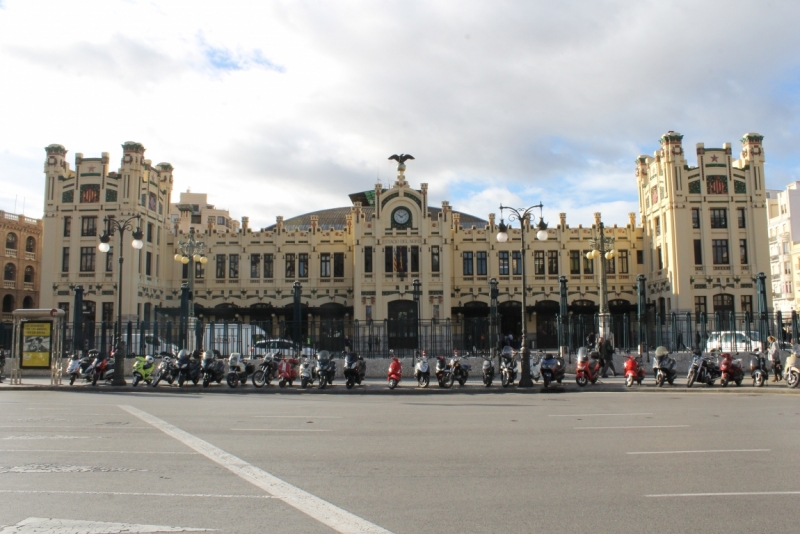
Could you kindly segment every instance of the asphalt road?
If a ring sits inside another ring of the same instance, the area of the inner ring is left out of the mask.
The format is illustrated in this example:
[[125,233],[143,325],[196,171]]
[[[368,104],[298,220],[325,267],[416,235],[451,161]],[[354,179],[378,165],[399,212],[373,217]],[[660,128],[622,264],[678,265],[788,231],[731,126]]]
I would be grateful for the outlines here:
[[123,527],[63,522],[57,527],[55,520],[125,523],[128,532],[157,532],[147,525],[219,530],[231,533],[365,531],[407,533],[476,532],[796,532],[800,480],[796,460],[800,437],[800,397],[759,391],[719,394],[668,390],[656,392],[597,392],[515,395],[291,395],[175,395],[166,391],[98,392],[4,391],[0,394],[0,521],[0,533],[119,532]]

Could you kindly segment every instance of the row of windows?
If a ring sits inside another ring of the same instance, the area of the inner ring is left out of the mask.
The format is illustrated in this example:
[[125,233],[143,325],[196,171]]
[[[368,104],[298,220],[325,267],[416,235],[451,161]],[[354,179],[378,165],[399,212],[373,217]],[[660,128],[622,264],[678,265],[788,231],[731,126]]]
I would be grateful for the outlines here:
[[[6,249],[16,250],[18,245],[18,238],[16,234],[12,232],[7,234],[6,241]],[[36,241],[34,237],[30,236],[26,240],[25,251],[31,253],[35,252],[36,248]]]
[[[713,311],[722,313],[734,311],[734,296],[729,294],[719,294],[713,296]],[[696,314],[704,313],[708,315],[707,296],[694,296]],[[740,301],[742,313],[753,313],[753,299],[751,295],[742,295]]]
[[[716,229],[727,228],[728,226],[727,208],[712,208],[709,210],[710,214],[710,227]],[[736,209],[737,211],[737,224],[740,229],[746,228],[746,208],[741,207]],[[700,228],[700,208],[692,208],[692,224],[693,228]]]
[[[730,265],[729,248],[729,241],[726,239],[714,239],[712,242],[712,260],[714,265]],[[703,265],[702,250],[702,239],[694,239],[694,255],[695,265]],[[743,266],[749,264],[748,260],[747,239],[739,239],[740,262]],[[660,247],[659,250],[659,263],[660,261]],[[659,269],[663,267],[659,266]]]
[[[97,236],[98,228],[98,216],[81,216],[81,236],[86,237]],[[160,238],[161,232],[156,230],[155,224],[148,222],[145,228],[145,236],[146,242],[152,243],[155,235],[157,244],[160,244]],[[63,237],[71,237],[71,216],[65,216],[63,223]],[[115,235],[113,230],[109,225],[108,230],[109,235]],[[109,215],[107,219],[113,219],[114,215]]]
[[[12,263],[7,263],[4,268],[4,281],[16,281],[17,274],[17,270],[16,266]],[[34,283],[34,268],[28,265],[24,270],[24,283]]]

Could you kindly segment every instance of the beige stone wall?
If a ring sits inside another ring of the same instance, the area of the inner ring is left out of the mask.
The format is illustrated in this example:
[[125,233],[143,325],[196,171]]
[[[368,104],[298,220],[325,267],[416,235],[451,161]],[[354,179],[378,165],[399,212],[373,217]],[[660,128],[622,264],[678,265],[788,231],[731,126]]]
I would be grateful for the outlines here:
[[17,214],[13,214],[0,211],[0,259],[2,278],[2,286],[0,286],[0,300],[3,304],[1,320],[7,322],[12,320],[11,311],[23,307],[38,308],[42,258],[42,221]]

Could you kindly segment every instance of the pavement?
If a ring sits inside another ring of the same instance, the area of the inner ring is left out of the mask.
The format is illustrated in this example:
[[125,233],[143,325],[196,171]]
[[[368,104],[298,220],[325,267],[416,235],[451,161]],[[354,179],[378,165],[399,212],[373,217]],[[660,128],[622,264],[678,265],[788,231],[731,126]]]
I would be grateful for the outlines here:
[[800,435],[800,397],[777,395],[772,387],[757,393],[743,388],[721,395],[675,389],[651,396],[588,389],[580,394],[543,395],[363,396],[335,395],[238,395],[170,394],[167,389],[67,388],[31,391],[5,387],[0,390],[0,533],[68,534],[211,531],[233,533],[397,532],[402,533],[495,532],[611,533],[702,532],[718,533],[797,532],[796,503],[800,495],[800,481],[793,466]]

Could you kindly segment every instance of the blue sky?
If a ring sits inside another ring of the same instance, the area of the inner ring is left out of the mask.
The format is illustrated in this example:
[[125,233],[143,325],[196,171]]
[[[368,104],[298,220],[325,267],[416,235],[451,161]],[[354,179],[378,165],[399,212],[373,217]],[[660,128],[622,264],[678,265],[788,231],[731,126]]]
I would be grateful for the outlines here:
[[800,70],[796,55],[800,38],[793,25],[800,17],[800,4],[729,1],[563,1],[497,2],[416,0],[365,3],[346,0],[324,3],[230,0],[224,4],[162,0],[0,0],[0,69],[6,81],[0,106],[0,210],[23,210],[30,216],[42,215],[44,146],[54,142],[91,157],[107,150],[118,163],[123,141],[143,142],[153,163],[167,161],[175,165],[175,191],[207,191],[211,202],[258,227],[304,212],[348,204],[347,193],[370,189],[378,179],[389,185],[394,177],[393,153],[413,153],[406,175],[413,188],[428,182],[433,205],[449,199],[454,208],[486,218],[500,203],[523,206],[544,202],[546,220],[553,222],[565,211],[570,224],[591,224],[595,210],[609,223],[626,224],[629,212],[638,210],[633,162],[639,154],[653,154],[660,136],[670,129],[683,133],[688,155],[698,141],[710,146],[737,145],[746,131],[764,134],[768,186],[779,189],[800,176],[798,151]]

